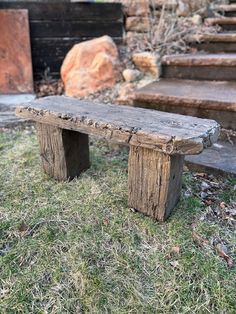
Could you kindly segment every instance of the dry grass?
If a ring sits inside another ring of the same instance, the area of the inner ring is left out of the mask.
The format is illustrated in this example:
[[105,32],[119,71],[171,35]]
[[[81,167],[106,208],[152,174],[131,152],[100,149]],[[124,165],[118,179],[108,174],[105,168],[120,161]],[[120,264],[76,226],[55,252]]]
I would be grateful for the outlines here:
[[[223,259],[217,253],[212,243],[217,236],[226,246],[231,257],[235,259],[235,227],[228,220],[220,219],[213,214],[209,220],[205,219],[209,210],[198,195],[201,191],[199,179],[185,172],[182,200],[172,217],[165,223],[161,224],[138,213],[133,213],[127,206],[127,151],[116,154],[109,149],[105,142],[94,140],[91,146],[92,167],[78,179],[71,182],[59,183],[41,173],[37,144],[34,132],[28,129],[21,131],[0,132],[1,169],[0,178],[0,286],[1,292],[0,313],[235,313],[235,283],[236,273],[235,268],[229,269]],[[220,179],[220,184],[225,189],[217,192],[219,199],[230,205],[236,200],[235,191],[235,179]],[[195,232],[200,238],[193,237],[193,223]]]
[[[205,26],[204,24],[200,25],[194,25],[189,18],[178,17],[176,14],[176,10],[174,7],[172,11],[166,9],[171,6],[170,5],[172,1],[168,0],[164,3],[160,14],[156,15],[156,11],[153,11],[150,17],[150,29],[146,43],[147,49],[160,53],[162,55],[168,55],[176,53],[185,53],[191,50],[187,38],[192,35],[200,33],[213,33],[217,32],[217,28]],[[200,0],[198,1],[190,1],[191,8],[190,12],[194,13],[198,12],[199,8],[203,8],[207,5],[208,1],[204,0]],[[151,5],[152,4],[153,0],[150,0]]]

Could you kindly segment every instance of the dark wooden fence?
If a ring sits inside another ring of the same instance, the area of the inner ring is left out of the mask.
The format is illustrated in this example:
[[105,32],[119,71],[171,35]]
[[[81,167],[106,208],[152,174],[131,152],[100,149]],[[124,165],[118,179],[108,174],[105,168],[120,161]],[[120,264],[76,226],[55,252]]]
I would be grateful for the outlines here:
[[30,32],[33,68],[35,78],[41,78],[47,75],[54,77],[58,77],[63,59],[68,51],[74,44],[103,35],[110,35],[117,43],[121,42],[123,33],[123,19],[122,8],[119,3],[93,3],[85,2],[73,3],[62,1],[33,2],[21,1],[0,1],[0,9],[28,9],[29,13]]

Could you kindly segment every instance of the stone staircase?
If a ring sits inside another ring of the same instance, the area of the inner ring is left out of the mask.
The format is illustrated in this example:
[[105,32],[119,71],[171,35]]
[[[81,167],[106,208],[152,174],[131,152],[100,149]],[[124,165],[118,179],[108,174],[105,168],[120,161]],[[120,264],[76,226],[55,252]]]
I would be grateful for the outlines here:
[[234,33],[225,32],[221,33],[211,34],[206,34],[189,36],[187,39],[191,47],[196,48],[199,50],[208,52],[213,53],[223,53],[221,52],[229,53],[236,52],[236,32]]
[[198,156],[190,156],[186,158],[187,165],[194,170],[215,172],[220,174],[225,173],[236,176],[236,136],[234,135],[236,130],[236,14],[236,1],[231,1],[229,5],[216,6],[215,10],[222,13],[222,17],[212,18],[207,18],[206,22],[211,25],[219,24],[222,28],[222,32],[217,34],[207,34],[192,36],[188,38],[192,46],[197,48],[199,52],[192,54],[165,56],[162,61],[162,77],[160,81],[152,83],[136,91],[135,96],[134,105],[149,108],[165,111],[213,119],[219,122],[223,128],[221,140],[211,148],[204,153]]
[[196,54],[176,55],[165,56],[162,61],[162,78],[169,78],[188,79],[195,80],[215,80],[219,81],[226,80],[236,80],[236,53],[224,54],[214,54],[194,53]]

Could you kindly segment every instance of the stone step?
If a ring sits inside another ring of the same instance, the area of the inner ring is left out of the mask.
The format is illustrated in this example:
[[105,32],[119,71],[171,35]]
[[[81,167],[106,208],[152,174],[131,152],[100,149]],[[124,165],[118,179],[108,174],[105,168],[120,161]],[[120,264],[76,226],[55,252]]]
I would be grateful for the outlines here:
[[236,178],[236,145],[233,145],[228,142],[219,141],[199,155],[191,156],[185,156],[185,162],[188,168],[193,171],[201,172],[205,172],[223,175],[227,174],[232,176]]
[[213,33],[198,34],[190,36],[187,36],[186,39],[190,45],[190,46],[199,49],[197,50],[201,50],[212,53],[229,53],[236,52],[236,32],[234,33],[217,33],[213,34]]
[[162,76],[165,78],[170,78],[198,80],[219,80],[221,81],[236,80],[236,53],[231,53],[213,54],[197,53],[195,54],[182,54],[176,55],[164,56],[162,60]]
[[34,94],[0,94],[0,112],[5,111],[14,111],[16,106],[22,103],[26,103],[31,101],[36,98]]
[[236,130],[236,83],[219,81],[217,82],[189,80],[167,79],[162,79],[158,82],[154,82],[140,89],[136,90],[135,94],[134,105],[140,107],[153,109],[199,117],[213,119],[219,122],[223,128]]
[[229,17],[236,17],[236,4],[226,5],[228,4],[223,4],[221,5],[216,5],[212,8],[216,11],[223,14],[224,16]]
[[17,126],[25,123],[29,123],[30,122],[16,117],[14,112],[16,106],[21,104],[22,103],[26,103],[31,101],[36,98],[34,94],[0,94],[0,128],[8,128]]
[[221,16],[223,17],[217,17],[209,18],[205,19],[205,23],[211,26],[216,25],[217,25],[221,26],[223,30],[232,31],[236,31],[236,17],[225,17]]

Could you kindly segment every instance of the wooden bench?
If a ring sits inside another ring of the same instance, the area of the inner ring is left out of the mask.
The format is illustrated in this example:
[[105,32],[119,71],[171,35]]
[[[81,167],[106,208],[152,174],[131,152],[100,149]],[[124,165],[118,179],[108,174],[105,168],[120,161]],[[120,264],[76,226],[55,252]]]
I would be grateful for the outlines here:
[[16,115],[37,122],[37,131],[43,168],[46,173],[59,180],[67,180],[75,177],[90,166],[89,157],[89,147],[88,134],[102,137],[120,143],[130,145],[128,168],[128,202],[130,207],[162,221],[168,217],[178,201],[181,193],[181,180],[183,168],[184,155],[201,153],[205,147],[209,146],[216,141],[219,133],[219,126],[215,121],[139,108],[106,104],[92,103],[66,97],[53,96],[33,101],[29,104],[16,107]]

